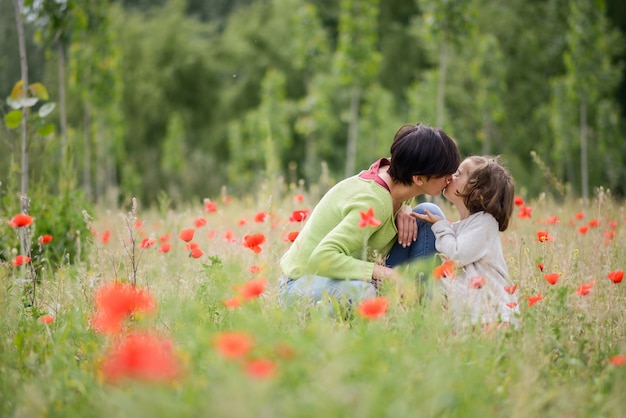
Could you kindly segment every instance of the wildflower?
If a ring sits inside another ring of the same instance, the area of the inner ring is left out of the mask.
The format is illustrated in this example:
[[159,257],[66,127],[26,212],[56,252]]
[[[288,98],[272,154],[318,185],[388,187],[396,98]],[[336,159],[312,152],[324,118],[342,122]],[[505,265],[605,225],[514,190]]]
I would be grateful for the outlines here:
[[510,302],[506,304],[507,307],[511,309],[513,309],[518,305],[517,302]]
[[260,233],[256,233],[254,234],[244,236],[243,241],[243,246],[250,249],[255,253],[260,253],[263,249],[259,246],[265,242],[265,238],[264,234]]
[[43,235],[38,238],[38,243],[42,245],[48,244],[49,243],[53,240],[53,236],[48,234],[44,235]]
[[612,282],[616,284],[620,283],[623,279],[624,275],[624,271],[622,270],[616,270],[608,273],[607,276]]
[[218,232],[214,229],[210,230],[207,234],[207,238],[209,239],[213,239],[217,233]]
[[245,365],[245,370],[248,375],[254,378],[260,379],[264,379],[269,378],[275,375],[277,369],[276,365],[274,361],[269,359],[255,359],[250,361]]
[[518,216],[517,214],[518,218],[525,219],[531,219],[532,215],[532,207],[531,207],[523,205],[519,207]]
[[136,220],[134,225],[135,229],[140,229],[142,228],[144,224],[142,220]]
[[377,298],[366,299],[361,302],[358,308],[358,313],[363,317],[367,319],[376,319],[384,316],[388,308],[388,300],[384,297],[375,297]]
[[358,226],[361,228],[368,226],[377,227],[381,225],[381,222],[377,219],[376,219],[374,215],[373,209],[371,206],[366,212],[362,212],[361,210],[360,214],[361,218]]
[[43,315],[45,316],[41,316],[39,319],[42,323],[49,324],[53,322],[54,321],[54,317],[50,315]]
[[194,220],[194,225],[196,228],[200,228],[203,226],[207,224],[207,219],[203,217],[199,217]]
[[537,240],[540,242],[544,242],[551,241],[552,239],[549,235],[548,231],[537,231]]
[[301,194],[296,194],[298,195],[294,195],[293,199],[295,203],[300,203],[304,200],[304,196]]
[[203,202],[204,204],[205,212],[210,213],[215,213],[217,210],[217,206],[216,202],[214,202],[207,198],[205,198]]
[[95,297],[96,311],[92,323],[95,330],[104,333],[117,333],[121,328],[121,322],[135,312],[152,312],[155,308],[155,303],[152,295],[145,290],[137,288],[131,284],[126,284],[114,282],[105,285],[96,291]]
[[481,276],[475,276],[470,278],[469,283],[470,288],[479,289],[480,289],[484,286],[485,282],[485,278]]
[[167,242],[163,242],[160,247],[158,251],[160,253],[166,253],[170,252],[171,248],[171,243]]
[[162,235],[159,238],[159,242],[163,243],[169,241],[170,237],[171,239],[171,234],[169,233]]
[[259,297],[265,290],[267,282],[266,278],[259,278],[246,282],[243,286],[239,288],[240,293],[244,300],[250,300]]
[[584,218],[585,214],[582,210],[581,212],[576,213],[574,216],[577,220],[582,220]]
[[214,348],[223,356],[230,359],[240,358],[246,355],[253,347],[253,339],[249,334],[242,332],[231,331],[229,332],[223,332],[215,336],[214,341]]
[[517,285],[513,285],[511,286],[505,286],[504,288],[505,292],[512,295],[513,294],[514,294],[517,288]]
[[199,248],[197,247],[193,247],[189,252],[189,256],[192,258],[196,258],[196,259],[201,257],[204,255],[203,251]]
[[267,212],[261,211],[257,213],[256,213],[253,219],[255,223],[263,223],[269,216]]
[[186,242],[188,242],[192,240],[194,236],[195,232],[195,230],[191,228],[187,229],[184,229],[180,232],[178,237],[182,240]]
[[514,204],[517,206],[524,206],[525,203],[522,197],[520,196],[515,196],[514,199]]
[[101,367],[101,371],[107,381],[114,382],[124,378],[131,378],[159,382],[166,382],[175,379],[180,373],[180,366],[173,353],[171,341],[145,332],[134,332],[127,335],[107,353]]
[[526,296],[526,298],[528,302],[528,307],[532,307],[534,304],[543,299],[543,297],[541,293],[536,294],[538,295],[532,296]]
[[260,266],[256,265],[254,265],[249,268],[249,272],[253,274],[257,274],[262,270]]
[[107,244],[109,242],[111,233],[109,230],[104,230],[100,238],[100,240],[103,244]]
[[626,354],[620,354],[612,356],[609,360],[609,363],[614,366],[621,366],[625,364],[626,364]]
[[223,238],[229,243],[233,243],[237,242],[237,239],[236,239],[232,230],[229,230],[225,231]]
[[309,210],[307,209],[302,209],[300,210],[294,210],[291,215],[289,219],[290,222],[301,222],[305,220],[308,216],[309,214]]
[[600,221],[596,219],[593,219],[588,222],[589,227],[594,228],[598,227],[600,225]]
[[31,258],[27,256],[22,255],[18,255],[13,259],[12,264],[15,266],[21,266],[30,262],[31,260]]
[[545,274],[544,277],[547,282],[551,285],[554,285],[559,279],[561,274],[559,273],[551,273],[549,274]]
[[153,246],[156,242],[156,239],[144,238],[141,243],[140,246],[142,248],[149,248]]
[[546,223],[549,225],[554,225],[560,222],[560,219],[556,216],[552,216],[546,220]]
[[582,284],[578,287],[577,292],[580,296],[584,296],[590,293],[593,288],[596,281],[594,280],[586,284]]
[[224,305],[228,308],[237,308],[241,306],[241,302],[242,302],[241,298],[239,296],[235,296],[235,297],[228,299],[227,299],[223,301]]
[[17,228],[30,226],[33,222],[33,218],[27,214],[19,213],[14,216],[8,223],[9,226]]
[[609,245],[610,243],[614,238],[616,234],[616,231],[614,230],[609,230],[604,232],[605,244],[605,245]]
[[454,267],[456,263],[451,260],[447,260],[440,265],[435,267],[432,272],[434,280],[438,280],[442,278],[449,278],[451,279],[455,277]]
[[298,235],[299,235],[299,231],[293,231],[291,232],[290,232],[286,235],[285,240],[289,242],[294,242]]
[[578,233],[582,235],[586,234],[589,230],[589,227],[586,225],[584,225],[580,227],[579,226]]
[[610,230],[616,230],[618,225],[617,221],[613,220],[612,220],[608,222],[608,226]]
[[245,218],[240,218],[238,221],[238,226],[243,226],[247,224],[248,222],[247,218],[243,217]]
[[537,266],[539,270],[543,272],[544,270],[544,265],[542,263],[538,263]]

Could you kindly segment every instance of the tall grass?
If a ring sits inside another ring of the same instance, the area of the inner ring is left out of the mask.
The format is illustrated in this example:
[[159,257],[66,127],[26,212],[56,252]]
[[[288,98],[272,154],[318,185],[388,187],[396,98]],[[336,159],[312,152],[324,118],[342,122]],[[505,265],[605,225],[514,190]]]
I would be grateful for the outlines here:
[[[626,283],[613,284],[606,273],[625,268],[626,207],[601,191],[587,207],[574,200],[558,203],[545,196],[524,204],[533,208],[531,219],[516,218],[502,237],[512,280],[518,285],[521,327],[490,331],[466,330],[454,334],[438,295],[421,304],[410,277],[383,289],[391,304],[388,313],[379,320],[329,318],[325,306],[308,310],[281,307],[277,297],[278,259],[290,245],[284,234],[302,228],[288,219],[293,210],[313,207],[312,201],[233,200],[228,204],[218,202],[218,212],[206,214],[202,205],[180,209],[94,214],[91,226],[94,232],[90,259],[76,265],[65,265],[44,274],[36,304],[55,318],[50,324],[41,323],[22,302],[21,270],[8,264],[1,267],[0,306],[0,416],[27,417],[297,417],[344,416],[367,417],[614,417],[626,415],[626,366],[611,365],[611,357],[626,353]],[[115,336],[100,335],[89,326],[94,308],[93,292],[106,282],[133,280],[156,296],[157,312],[133,317],[132,328],[156,330],[170,339],[183,371],[178,379],[162,384],[131,380],[108,383],[101,372],[102,361]],[[224,358],[215,348],[215,336],[228,330],[248,333],[255,341],[249,357],[271,360],[276,372],[261,378],[247,374],[243,361]],[[223,302],[237,294],[236,287],[261,276],[269,282],[260,298],[243,302],[239,308],[227,308]],[[205,255],[191,259],[177,235],[183,228],[193,228],[197,217],[205,217],[208,223],[196,229],[195,239]],[[241,245],[244,234],[263,233],[267,240],[258,254]],[[130,235],[139,243],[144,238],[153,238],[158,242],[150,248],[137,247],[129,253]],[[167,253],[158,253],[159,237],[169,233],[172,250]],[[583,297],[577,293],[579,285],[596,280],[591,292]],[[562,273],[558,282],[551,286],[542,275],[553,272]],[[530,307],[525,297],[542,293],[544,298]],[[253,219],[260,210],[270,214],[261,224]],[[594,220],[600,223],[583,234],[578,229]],[[547,231],[550,240],[542,243],[536,238],[538,231]],[[110,230],[112,238],[105,244],[99,240],[103,231]],[[452,208],[441,202],[450,219],[456,216]],[[231,243],[223,237],[229,230],[235,235]],[[130,220],[135,216],[143,223],[139,229]],[[612,240],[604,237],[607,230],[616,231]],[[261,267],[258,273],[249,272],[252,266]]]

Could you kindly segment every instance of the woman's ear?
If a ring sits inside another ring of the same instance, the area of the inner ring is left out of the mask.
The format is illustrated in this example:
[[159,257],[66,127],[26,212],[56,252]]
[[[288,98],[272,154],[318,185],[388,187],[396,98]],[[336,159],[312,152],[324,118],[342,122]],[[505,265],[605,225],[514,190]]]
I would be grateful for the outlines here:
[[421,186],[423,185],[423,181],[422,176],[416,175],[413,176],[413,181],[416,185]]

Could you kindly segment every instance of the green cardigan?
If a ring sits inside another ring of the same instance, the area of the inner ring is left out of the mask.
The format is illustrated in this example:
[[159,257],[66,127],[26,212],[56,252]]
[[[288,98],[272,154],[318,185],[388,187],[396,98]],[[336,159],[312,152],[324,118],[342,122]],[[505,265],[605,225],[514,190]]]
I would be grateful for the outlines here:
[[[357,175],[345,179],[329,190],[315,207],[302,230],[290,248],[281,259],[280,265],[284,274],[288,277],[294,279],[310,274],[318,275],[336,279],[355,279],[367,281],[371,280],[376,257],[386,257],[396,239],[397,231],[391,195],[386,189],[374,181],[361,178]],[[366,212],[373,207],[374,216],[382,223],[377,227],[368,226],[359,227],[362,212]]]

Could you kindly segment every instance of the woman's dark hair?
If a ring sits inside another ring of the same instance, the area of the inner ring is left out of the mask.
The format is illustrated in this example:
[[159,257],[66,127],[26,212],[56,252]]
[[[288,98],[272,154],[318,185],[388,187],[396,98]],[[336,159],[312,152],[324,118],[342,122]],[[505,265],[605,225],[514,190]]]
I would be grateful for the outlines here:
[[482,211],[489,213],[498,221],[500,231],[504,231],[508,228],[514,207],[514,197],[515,189],[513,180],[511,175],[500,163],[501,157],[495,157],[491,158],[479,156],[468,157],[473,166],[463,191],[459,195],[464,199],[464,203],[471,214]]
[[420,124],[415,125],[403,125],[396,133],[390,149],[391,161],[388,173],[394,181],[407,185],[413,184],[413,176],[419,175],[424,176],[428,179],[432,177],[438,178],[453,174],[457,169],[461,160],[460,153],[454,140],[447,135],[443,130]]

